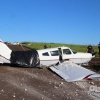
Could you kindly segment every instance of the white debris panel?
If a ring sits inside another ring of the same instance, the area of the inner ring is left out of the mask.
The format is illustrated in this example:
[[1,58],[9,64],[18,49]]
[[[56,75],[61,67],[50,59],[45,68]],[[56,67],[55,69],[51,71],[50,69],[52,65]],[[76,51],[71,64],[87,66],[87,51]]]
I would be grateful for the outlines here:
[[65,61],[65,62],[58,64],[60,65],[51,66],[50,69],[56,73],[61,77],[67,81],[68,82],[76,81],[84,79],[95,78],[100,77],[100,74],[98,74],[92,71],[82,67],[82,66],[76,64],[70,61]]

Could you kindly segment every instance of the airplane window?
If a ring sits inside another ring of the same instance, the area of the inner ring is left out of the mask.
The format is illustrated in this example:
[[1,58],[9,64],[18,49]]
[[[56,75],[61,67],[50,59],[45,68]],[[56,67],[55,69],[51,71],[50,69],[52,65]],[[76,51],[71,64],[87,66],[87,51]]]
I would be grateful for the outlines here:
[[71,51],[68,49],[63,49],[63,54],[71,54]]
[[59,54],[57,49],[56,51],[52,51],[50,52],[52,56],[58,56]]
[[44,52],[46,53],[42,53],[43,56],[49,56],[48,52]]

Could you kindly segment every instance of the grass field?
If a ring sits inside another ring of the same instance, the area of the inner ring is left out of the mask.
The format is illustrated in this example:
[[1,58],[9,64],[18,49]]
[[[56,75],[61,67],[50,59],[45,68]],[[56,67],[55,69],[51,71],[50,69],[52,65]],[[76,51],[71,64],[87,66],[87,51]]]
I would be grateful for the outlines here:
[[[89,45],[83,45],[73,44],[69,44],[55,43],[51,43],[37,42],[22,42],[23,45],[32,49],[37,49],[35,50],[39,49],[43,49],[45,44],[46,44],[48,48],[53,47],[65,46],[69,47],[74,50],[80,52],[87,52],[87,46]],[[97,52],[96,56],[98,56],[98,47],[94,45],[93,46],[94,52]]]

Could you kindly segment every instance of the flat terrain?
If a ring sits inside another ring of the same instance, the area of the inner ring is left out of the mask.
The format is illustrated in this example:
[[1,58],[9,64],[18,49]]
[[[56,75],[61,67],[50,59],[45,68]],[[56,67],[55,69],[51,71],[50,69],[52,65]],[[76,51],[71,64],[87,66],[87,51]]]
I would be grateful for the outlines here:
[[[9,65],[1,65],[0,68],[0,81],[1,79],[0,86],[0,100],[100,100],[100,80],[99,78],[94,80],[84,80],[76,82],[70,82],[70,83],[65,81],[50,70],[46,68],[42,69],[34,68],[22,68],[14,66],[13,67]],[[23,50],[21,46],[8,46],[13,50]],[[100,73],[99,70],[93,68],[93,70],[98,71],[96,72]],[[87,68],[90,68],[93,64],[92,62],[92,65]],[[95,61],[97,60],[94,60],[91,62]],[[24,48],[25,50],[27,49],[25,48]],[[99,59],[98,57],[97,59]]]

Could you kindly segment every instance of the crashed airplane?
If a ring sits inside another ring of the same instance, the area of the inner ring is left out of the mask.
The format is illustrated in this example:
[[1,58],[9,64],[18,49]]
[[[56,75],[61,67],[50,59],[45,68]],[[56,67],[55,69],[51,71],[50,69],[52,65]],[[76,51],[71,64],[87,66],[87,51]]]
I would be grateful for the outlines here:
[[62,59],[66,60],[70,60],[75,63],[78,64],[87,64],[94,56],[91,55],[93,54],[87,53],[77,52],[73,50],[72,50],[68,47],[57,47],[55,48],[50,48],[39,50],[37,50],[38,54],[39,54],[40,62],[42,65],[49,65],[57,63],[59,60],[59,53],[58,48],[61,48],[62,52]]
[[6,63],[8,63],[12,65],[16,65],[24,67],[40,67],[49,66],[50,69],[56,73],[61,77],[67,81],[69,82],[76,81],[84,79],[92,78],[96,77],[100,77],[100,75],[94,72],[82,67],[82,66],[76,64],[88,63],[93,57],[92,54],[86,53],[79,53],[71,50],[70,48],[66,47],[50,48],[40,50],[36,50],[20,51],[12,51],[1,39],[0,41],[0,62],[1,64]]

